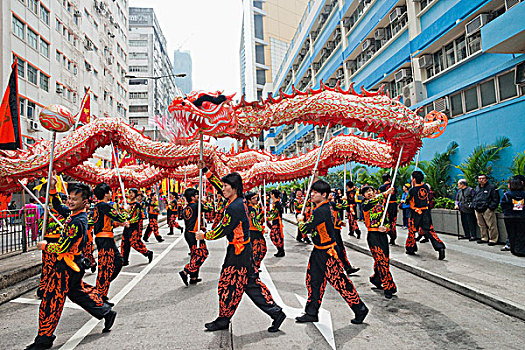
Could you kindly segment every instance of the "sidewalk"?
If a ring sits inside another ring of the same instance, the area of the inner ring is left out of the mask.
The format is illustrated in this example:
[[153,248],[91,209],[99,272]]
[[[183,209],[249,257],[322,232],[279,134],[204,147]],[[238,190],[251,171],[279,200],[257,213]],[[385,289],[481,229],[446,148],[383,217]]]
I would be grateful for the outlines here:
[[[390,263],[395,266],[490,306],[506,314],[525,320],[525,304],[523,298],[523,287],[525,283],[525,258],[516,257],[507,252],[500,252],[501,246],[490,247],[465,240],[458,240],[456,236],[439,234],[440,239],[446,244],[446,259],[442,261],[437,260],[437,254],[429,243],[422,244],[418,243],[418,255],[412,256],[405,254],[404,244],[407,236],[407,230],[397,226],[398,237],[395,246],[391,246],[390,253]],[[343,227],[342,236],[346,246],[362,253],[370,255],[366,239],[366,228],[363,223],[359,221],[359,226],[363,235],[359,240],[354,237],[348,236],[348,229]],[[284,214],[284,220],[296,224],[295,216],[291,214]],[[352,255],[350,251],[348,259],[352,260]]]
[[[41,252],[33,249],[27,252],[10,256],[0,260],[0,305],[13,299],[37,287],[41,270]],[[121,228],[116,228],[114,237],[116,242],[120,241],[123,229]],[[166,222],[166,216],[162,216],[159,220],[159,227]],[[96,255],[96,243],[95,245],[95,257]],[[119,242],[116,246],[120,247]]]

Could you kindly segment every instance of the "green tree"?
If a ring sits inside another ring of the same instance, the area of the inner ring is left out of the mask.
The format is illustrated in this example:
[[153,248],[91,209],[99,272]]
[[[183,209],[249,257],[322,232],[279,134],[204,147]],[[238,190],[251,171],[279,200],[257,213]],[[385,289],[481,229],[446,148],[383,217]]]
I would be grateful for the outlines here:
[[425,174],[425,182],[429,184],[434,192],[436,197],[448,197],[452,195],[453,191],[450,182],[451,178],[449,174],[453,164],[450,157],[457,152],[458,144],[454,141],[449,144],[446,151],[442,153],[436,153],[433,158],[433,159],[427,162],[420,162],[419,166]]
[[484,144],[476,146],[472,152],[462,164],[456,167],[461,170],[464,178],[466,179],[470,186],[476,186],[477,181],[477,176],[480,174],[486,174],[489,179],[493,181],[494,179],[492,176],[493,168],[493,164],[501,158],[500,152],[505,149],[511,146],[510,140],[506,137],[502,137],[497,139],[495,143],[486,145]]
[[513,160],[510,170],[513,175],[525,175],[525,151],[524,152],[518,153],[517,153]]

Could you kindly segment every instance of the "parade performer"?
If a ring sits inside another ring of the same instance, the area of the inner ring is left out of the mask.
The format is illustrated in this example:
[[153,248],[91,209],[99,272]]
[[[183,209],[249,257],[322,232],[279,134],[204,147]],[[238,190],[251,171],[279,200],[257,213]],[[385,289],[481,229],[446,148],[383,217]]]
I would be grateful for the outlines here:
[[141,193],[135,188],[128,189],[128,205],[130,206],[128,213],[129,227],[124,227],[121,244],[121,252],[123,260],[123,266],[129,266],[129,261],[130,249],[132,248],[143,255],[148,258],[149,264],[153,259],[153,251],[147,249],[141,239],[143,215],[143,209],[139,200]]
[[348,275],[358,272],[361,268],[354,268],[351,264],[347,256],[346,250],[344,244],[342,240],[341,233],[342,228],[345,224],[341,219],[337,210],[337,209],[341,207],[334,199],[333,193],[330,193],[328,199],[331,207],[331,211],[333,219],[334,234],[334,238],[337,243],[335,247],[338,257],[342,264],[345,271]]
[[276,257],[285,257],[284,242],[284,237],[282,219],[283,209],[280,200],[280,191],[275,189],[271,191],[271,198],[273,203],[272,208],[268,213],[267,221],[269,222],[270,226],[270,237],[274,245],[277,249],[277,253],[273,255]]
[[[304,202],[304,196],[302,190],[298,188],[296,191],[296,198],[294,199],[293,206],[295,209],[296,218],[301,212],[303,208]],[[308,236],[307,235],[303,236],[298,227],[297,229],[297,233],[296,240],[299,242],[303,242],[303,241],[308,244],[312,244]],[[307,207],[305,214],[306,217],[306,213],[310,213]]]
[[[184,191],[184,196],[189,204],[183,209],[183,216],[185,224],[184,236],[190,250],[190,261],[179,274],[184,284],[188,287],[188,276],[190,277],[189,284],[196,284],[200,282],[199,273],[200,268],[208,256],[207,244],[203,241],[196,242],[195,235],[197,231],[198,209],[198,200],[199,192],[193,188],[189,188]],[[203,224],[202,217],[200,217],[201,225]],[[203,213],[206,208],[202,205]]]
[[243,186],[241,176],[237,173],[232,173],[222,178],[222,193],[228,201],[220,224],[214,229],[205,233],[202,231],[197,233],[195,239],[215,240],[225,236],[229,242],[218,285],[219,303],[219,317],[212,322],[205,324],[207,330],[214,331],[228,328],[231,318],[234,314],[241,300],[243,293],[246,293],[255,304],[259,308],[273,319],[272,325],[268,328],[268,332],[277,332],[280,326],[286,317],[281,307],[275,303],[268,288],[262,283],[254,266],[253,259],[252,244],[250,238],[250,225],[248,215],[248,210],[243,200]]
[[354,236],[354,232],[357,239],[361,238],[361,233],[357,221],[357,201],[356,203],[357,190],[353,182],[349,180],[346,184],[347,195],[346,195],[348,223],[349,231],[349,236]]
[[167,220],[170,230],[171,231],[167,234],[170,235],[174,235],[173,228],[178,228],[181,232],[181,234],[184,230],[177,221],[178,215],[177,211],[178,203],[175,197],[174,193],[170,193],[169,198],[169,203],[167,207]]
[[[47,285],[49,284],[49,279],[53,271],[56,260],[56,254],[50,253],[45,250],[42,250],[42,269],[38,288],[36,293],[38,298],[42,298]],[[57,243],[61,236],[61,229],[58,223],[57,223],[50,217],[48,217],[47,228],[44,240],[49,243]],[[67,212],[68,209],[62,203],[54,187],[50,192],[51,203],[55,203],[49,210],[63,225],[65,219],[54,207],[60,207],[62,213]],[[39,224],[44,225],[43,220],[41,220]],[[41,231],[40,226],[38,231]]]
[[96,270],[97,264],[93,254],[94,250],[94,241],[93,237],[94,221],[94,212],[91,208],[91,202],[86,206],[86,210],[88,214],[88,228],[86,240],[86,244],[83,253],[84,257],[90,261],[91,265],[90,269],[93,274]]
[[390,187],[395,189],[391,195],[389,203],[385,205],[387,212],[386,220],[389,224],[388,226],[387,233],[390,238],[390,245],[395,245],[395,241],[397,237],[397,233],[396,229],[398,208],[397,205],[397,191],[392,184],[392,180],[390,174],[386,173],[382,175],[383,184],[379,188],[380,193],[386,192]]
[[[138,227],[139,239],[142,243],[144,220],[146,217],[146,208],[145,197],[144,193],[141,191],[137,193],[139,194],[133,194],[136,198],[136,202],[140,208],[140,215],[138,221]],[[129,200],[129,196],[131,195],[131,191],[128,191],[128,202]]]
[[264,237],[264,229],[263,225],[264,215],[259,205],[259,198],[257,194],[252,192],[250,192],[245,195],[245,199],[248,206],[248,213],[250,224],[250,237],[252,242],[253,252],[253,259],[255,268],[259,271],[262,262],[267,252],[267,248],[266,241]]
[[383,203],[387,195],[395,191],[393,187],[381,192],[376,195],[374,188],[366,186],[361,189],[361,193],[364,197],[363,210],[365,221],[368,231],[367,240],[370,251],[374,260],[374,273],[370,278],[370,282],[379,289],[383,289],[385,298],[391,299],[393,294],[397,293],[397,288],[389,269],[389,246],[387,236],[389,222],[385,226],[380,226],[384,208]]
[[[39,312],[39,325],[38,334],[33,344],[29,345],[26,349],[51,349],[55,337],[54,333],[63,310],[66,296],[73,302],[77,304],[97,319],[105,319],[104,332],[108,332],[113,324],[116,317],[116,312],[112,311],[111,306],[103,300],[98,290],[82,281],[86,266],[83,260],[82,251],[84,247],[84,240],[87,233],[87,215],[85,211],[85,207],[92,193],[89,187],[83,184],[76,184],[69,187],[69,198],[67,202],[67,210],[60,204],[54,208],[63,216],[68,218],[65,223],[58,242],[54,243],[44,241],[37,243],[37,248],[57,256],[52,272],[46,282]],[[54,183],[50,182],[51,188],[54,188]]]
[[148,215],[149,221],[148,225],[144,234],[143,240],[147,243],[152,232],[159,243],[165,241],[160,234],[158,226],[159,204],[156,194],[153,192],[151,192],[150,197],[149,206],[149,210]]
[[359,324],[363,322],[369,310],[361,300],[353,284],[345,272],[335,249],[336,245],[333,222],[328,196],[331,191],[329,183],[319,180],[313,183],[311,193],[312,201],[315,205],[311,218],[306,223],[303,216],[298,216],[298,223],[302,233],[311,233],[314,248],[311,253],[306,274],[306,285],[308,292],[308,298],[305,309],[305,314],[296,318],[296,322],[317,322],[319,309],[321,304],[327,281],[340,293],[355,314],[355,318],[350,321],[354,324]]
[[98,201],[94,209],[93,219],[94,223],[93,230],[98,251],[98,262],[97,289],[105,301],[107,301],[107,296],[111,282],[117,277],[121,270],[123,265],[123,259],[115,243],[114,238],[113,228],[115,224],[129,228],[129,223],[126,215],[120,213],[108,203],[112,197],[112,191],[109,185],[105,183],[100,183],[94,189],[94,194]]
[[430,210],[429,196],[430,188],[423,182],[424,176],[421,171],[414,171],[411,176],[412,187],[409,191],[405,202],[410,203],[409,230],[405,246],[406,253],[414,256],[417,250],[417,244],[415,238],[416,233],[419,232],[426,238],[430,240],[434,250],[438,251],[438,259],[442,261],[445,257],[445,245],[439,238],[436,233],[433,226]]

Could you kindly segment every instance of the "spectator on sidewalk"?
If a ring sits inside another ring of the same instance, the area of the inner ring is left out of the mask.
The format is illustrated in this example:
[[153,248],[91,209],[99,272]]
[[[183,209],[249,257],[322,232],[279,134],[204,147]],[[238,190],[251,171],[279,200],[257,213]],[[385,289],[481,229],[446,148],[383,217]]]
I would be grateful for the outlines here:
[[464,233],[464,238],[473,241],[477,239],[477,235],[476,230],[477,227],[476,222],[476,217],[474,213],[473,205],[473,201],[474,189],[469,187],[466,179],[460,179],[457,184],[458,188],[455,201],[455,209],[460,211],[461,221]]
[[406,202],[406,198],[408,194],[409,188],[410,190],[411,185],[407,183],[407,184],[403,185],[403,192],[402,196],[400,200],[400,209],[402,209],[403,215],[403,228],[407,229],[408,227],[408,223],[410,204]]
[[488,177],[484,174],[478,174],[478,181],[479,184],[474,191],[473,202],[473,206],[477,220],[478,225],[480,228],[480,238],[477,243],[481,244],[484,243],[488,243],[488,245],[492,246],[497,244],[499,235],[498,231],[495,211],[499,204],[499,194],[495,186],[488,183]]
[[504,215],[504,221],[508,236],[507,245],[503,248],[506,250],[510,250],[514,255],[521,256],[525,256],[525,191],[522,183],[518,177],[512,177],[508,182],[508,191],[502,196],[501,205]]
[[31,230],[31,235],[32,241],[36,241],[38,236],[38,222],[40,218],[40,214],[38,205],[36,205],[36,201],[34,198],[30,198],[30,203],[24,205],[20,210],[20,217],[25,210],[26,230],[26,236],[28,237]]

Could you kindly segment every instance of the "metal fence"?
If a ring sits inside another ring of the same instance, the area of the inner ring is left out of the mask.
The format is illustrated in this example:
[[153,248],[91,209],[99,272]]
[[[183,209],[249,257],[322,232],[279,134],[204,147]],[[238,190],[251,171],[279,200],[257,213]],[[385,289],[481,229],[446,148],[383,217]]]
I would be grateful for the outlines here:
[[0,255],[2,255],[18,251],[26,252],[29,247],[35,246],[38,241],[42,240],[39,230],[42,218],[40,217],[38,208],[28,208],[21,210],[4,210],[0,211]]

